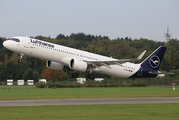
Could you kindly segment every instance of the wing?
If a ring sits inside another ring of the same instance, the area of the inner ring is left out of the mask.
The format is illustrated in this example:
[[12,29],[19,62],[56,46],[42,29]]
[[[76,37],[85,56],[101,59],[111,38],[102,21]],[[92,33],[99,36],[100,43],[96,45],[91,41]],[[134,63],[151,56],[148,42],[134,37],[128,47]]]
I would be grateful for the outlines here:
[[90,65],[94,68],[98,68],[102,66],[107,66],[105,67],[111,68],[110,65],[115,65],[116,64],[122,66],[122,63],[128,62],[132,62],[137,61],[141,59],[142,59],[142,58],[144,55],[146,51],[146,50],[142,52],[137,58],[131,59],[125,59],[117,60],[119,59],[108,61],[91,61],[85,60],[83,61],[88,63],[88,65]]

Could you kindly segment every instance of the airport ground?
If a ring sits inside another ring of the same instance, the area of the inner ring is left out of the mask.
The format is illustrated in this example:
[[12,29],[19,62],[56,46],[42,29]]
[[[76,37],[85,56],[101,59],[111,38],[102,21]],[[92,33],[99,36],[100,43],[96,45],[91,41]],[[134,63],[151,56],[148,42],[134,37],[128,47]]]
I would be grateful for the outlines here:
[[178,120],[179,116],[179,112],[178,107],[179,109],[179,104],[130,104],[127,104],[123,105],[87,105],[67,106],[38,106],[18,107],[0,107],[1,119],[4,120],[34,120],[86,120],[141,120]]
[[[165,104],[132,104],[98,105],[75,105],[55,106],[51,106],[47,105],[43,106],[18,106],[14,107],[10,106],[9,107],[5,106],[0,106],[1,119],[5,120],[14,119],[19,119],[17,120],[26,119],[41,119],[45,120],[52,119],[62,119],[66,120],[73,119],[73,120],[78,119],[85,119],[89,120],[94,119],[98,120],[102,119],[105,120],[126,119],[158,119],[156,120],[163,119],[161,120],[170,119],[178,119],[179,115],[179,104],[175,103],[171,104]],[[132,87],[98,88],[59,88],[55,89],[49,88],[36,88],[33,86],[0,86],[0,100],[17,100],[40,99],[81,99],[104,98],[139,98],[170,97],[179,97],[179,90],[177,89],[179,86],[176,86],[176,89],[173,93],[172,86],[159,86],[137,87]]]
[[37,88],[34,86],[11,86],[3,85],[5,86],[0,86],[0,100],[16,100],[43,99],[83,99],[102,98],[131,98],[158,97],[179,97],[179,89],[178,91],[179,86],[176,86],[176,89],[173,93],[173,88],[170,84],[170,86],[157,86],[137,87],[101,87],[91,88],[87,87],[79,88],[56,88],[58,89],[50,88]]

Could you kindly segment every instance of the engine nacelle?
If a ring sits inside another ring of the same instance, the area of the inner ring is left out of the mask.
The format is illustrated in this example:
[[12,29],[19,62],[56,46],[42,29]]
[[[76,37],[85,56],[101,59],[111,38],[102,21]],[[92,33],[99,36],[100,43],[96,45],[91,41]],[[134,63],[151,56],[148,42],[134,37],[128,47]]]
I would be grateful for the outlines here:
[[83,72],[85,72],[87,68],[87,63],[81,60],[75,59],[71,59],[69,66],[71,69]]
[[64,66],[63,64],[57,62],[51,61],[49,61],[47,60],[46,64],[48,68],[54,69],[57,70],[62,70]]

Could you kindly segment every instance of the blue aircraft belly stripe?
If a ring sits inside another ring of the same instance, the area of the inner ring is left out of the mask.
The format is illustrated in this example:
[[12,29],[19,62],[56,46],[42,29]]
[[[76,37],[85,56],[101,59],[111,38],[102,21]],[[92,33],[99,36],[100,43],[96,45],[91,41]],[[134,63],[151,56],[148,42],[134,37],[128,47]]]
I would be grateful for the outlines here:
[[153,78],[158,76],[154,74],[150,74],[149,71],[154,72],[158,72],[152,69],[144,68],[143,67],[141,72],[140,70],[142,69],[140,68],[136,73],[129,77],[130,78]]

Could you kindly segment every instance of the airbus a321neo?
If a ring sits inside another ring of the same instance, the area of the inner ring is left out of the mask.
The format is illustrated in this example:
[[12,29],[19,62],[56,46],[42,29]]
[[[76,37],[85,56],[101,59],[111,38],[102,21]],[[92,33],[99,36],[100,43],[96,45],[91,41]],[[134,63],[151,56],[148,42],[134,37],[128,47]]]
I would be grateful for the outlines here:
[[[161,73],[158,69],[160,65],[162,59],[166,50],[166,47],[162,46],[159,47],[150,55],[142,62],[138,64],[130,63],[139,60],[142,58],[146,51],[146,50],[140,54],[137,58],[131,59],[116,59],[84,51],[64,46],[51,43],[39,40],[33,38],[18,36],[19,37],[14,37],[9,40],[7,40],[3,42],[3,46],[8,49],[15,52],[20,53],[20,57],[19,61],[20,63],[24,55],[25,54],[33,57],[45,59],[47,60],[46,64],[49,68],[57,70],[62,70],[64,66],[64,65],[68,66],[75,71],[82,71],[80,72],[90,71],[87,77],[93,80],[94,76],[91,72],[93,71],[113,76],[124,78],[144,78],[159,77],[163,77],[163,76],[168,73]],[[74,72],[71,76],[75,78],[79,77],[78,73]]]

